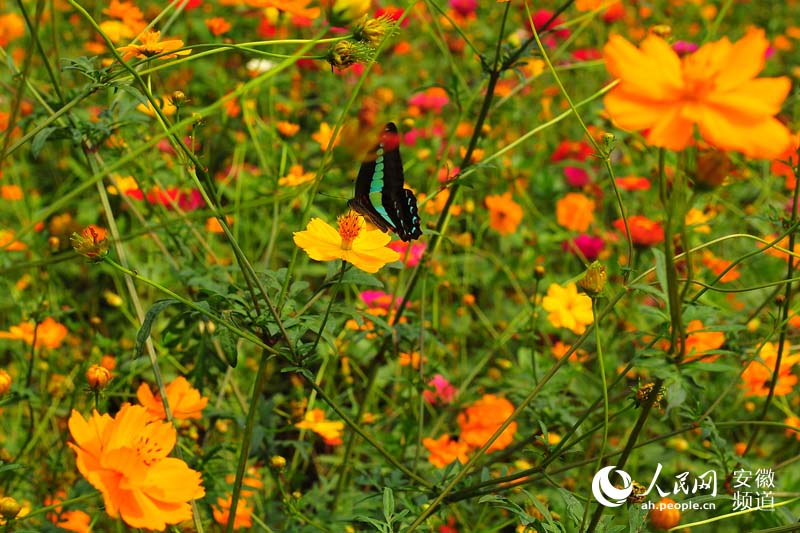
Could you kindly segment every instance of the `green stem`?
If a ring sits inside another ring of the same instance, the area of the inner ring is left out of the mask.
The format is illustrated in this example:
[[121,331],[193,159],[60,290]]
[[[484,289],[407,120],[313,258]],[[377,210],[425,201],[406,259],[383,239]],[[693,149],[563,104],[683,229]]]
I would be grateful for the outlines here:
[[156,289],[170,297],[177,300],[187,306],[210,319],[215,323],[224,327],[231,331],[235,335],[249,341],[263,349],[271,355],[280,355],[275,349],[265,343],[259,338],[250,332],[238,328],[220,317],[198,305],[194,302],[174,292],[160,284],[148,278],[142,276],[136,271],[123,266],[106,256],[103,261],[118,270]]
[[[597,463],[595,471],[599,471],[602,466],[602,458],[605,452],[608,440],[609,412],[608,388],[606,379],[604,359],[602,349],[597,309],[597,298],[592,297],[592,311],[595,336],[595,340],[602,387],[603,399],[603,431],[601,445]],[[589,505],[584,506],[584,513],[582,522],[580,528],[582,530],[588,517]]]

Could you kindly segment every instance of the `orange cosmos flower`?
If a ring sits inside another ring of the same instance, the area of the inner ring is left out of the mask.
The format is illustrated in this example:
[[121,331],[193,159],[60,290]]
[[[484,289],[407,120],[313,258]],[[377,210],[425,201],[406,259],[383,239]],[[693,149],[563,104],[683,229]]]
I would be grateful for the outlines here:
[[[167,401],[174,419],[201,419],[202,411],[208,403],[208,398],[201,396],[200,392],[196,389],[183,377],[179,376],[165,387]],[[142,383],[137,391],[137,398],[142,406],[146,408],[149,416],[149,420],[166,420],[166,414],[160,394],[154,396],[149,387],[146,383]]]
[[430,463],[438,468],[443,468],[450,464],[457,459],[463,464],[467,462],[468,458],[467,454],[469,447],[465,442],[452,439],[447,433],[437,439],[427,438],[427,437],[422,440],[423,445],[430,453],[429,459]]
[[[210,217],[206,219],[205,228],[208,232],[220,234],[224,233],[224,230],[218,218],[214,217]],[[233,224],[233,217],[226,215],[225,220],[227,225],[230,226]]]
[[[237,505],[236,514],[234,518],[233,529],[235,530],[252,527],[252,517],[253,509],[244,498],[240,498]],[[212,506],[212,511],[214,519],[217,523],[223,526],[227,524],[229,519],[232,496],[228,496],[227,499],[221,497],[217,498],[217,504]]]
[[127,25],[134,28],[141,24],[141,27],[146,26],[143,12],[132,2],[127,1],[111,0],[107,8],[103,8],[102,12],[112,18],[116,18],[121,20]]
[[798,157],[797,153],[800,146],[800,131],[792,137],[792,142],[784,153],[779,155],[771,164],[770,168],[770,172],[775,175],[784,177],[785,181],[785,187],[789,190],[794,190],[796,183],[795,169],[798,164]]
[[319,144],[320,148],[324,151],[327,149],[330,143],[332,148],[338,144],[339,137],[333,140],[331,145],[331,140],[333,137],[333,130],[327,122],[322,122],[317,132],[311,135],[312,139]]
[[[514,412],[514,407],[507,399],[490,394],[486,394],[479,400],[469,406],[459,414],[457,419],[461,429],[460,440],[470,446],[477,448],[483,446],[486,442],[509,417]],[[512,442],[517,428],[517,423],[513,421],[489,447],[487,453],[497,450],[502,450]]]
[[710,362],[717,358],[717,355],[712,354],[708,355],[703,355],[718,349],[724,344],[725,340],[724,333],[717,331],[707,331],[705,326],[701,320],[691,320],[686,327],[686,354],[690,356],[700,356],[698,357],[689,357],[686,361],[699,360]]
[[221,5],[239,5],[243,4],[255,8],[273,8],[301,18],[314,19],[320,15],[320,9],[315,7],[307,7],[313,0],[221,0]]
[[[759,351],[758,357],[750,362],[742,375],[742,388],[746,389],[745,396],[767,396],[773,379],[773,372],[776,366],[777,356],[777,346],[770,342],[765,342]],[[789,355],[790,344],[786,341],[774,391],[775,396],[783,396],[792,392],[798,381],[797,376],[792,373],[792,367],[800,361],[800,355]]]
[[167,524],[177,524],[192,517],[189,501],[205,496],[200,473],[189,468],[184,461],[168,456],[176,442],[176,432],[171,423],[148,421],[149,415],[144,407],[125,404],[114,418],[106,414],[100,415],[96,410],[87,421],[74,409],[67,425],[75,443],[67,443],[75,452],[78,469],[91,484],[102,493],[106,512],[112,517],[120,516],[129,526],[163,531]]
[[66,494],[64,490],[60,489],[53,496],[49,496],[44,499],[44,506],[55,505],[54,512],[47,513],[46,517],[51,523],[55,524],[62,529],[79,533],[87,533],[91,532],[91,517],[83,511],[79,510],[64,510],[60,504],[66,498]]
[[280,135],[287,138],[293,136],[298,133],[300,129],[300,125],[287,121],[278,121],[276,124],[276,128]]
[[0,251],[22,251],[26,249],[26,245],[22,241],[15,240],[14,233],[12,230],[0,230]]
[[[784,424],[790,426],[794,428],[800,428],[800,417],[794,416],[795,415],[787,417],[784,421]],[[793,429],[787,428],[784,432],[787,438],[794,438],[800,441],[800,433],[797,429]]]
[[186,50],[176,51],[184,46],[184,41],[177,39],[160,41],[160,31],[148,30],[140,35],[140,44],[134,44],[118,48],[117,51],[121,53],[123,61],[135,57],[141,59],[146,59],[161,54],[166,53],[159,59],[167,59],[190,54],[192,50]]
[[369,230],[365,229],[366,224],[363,218],[352,212],[338,218],[339,227],[338,232],[322,220],[317,218],[312,219],[304,231],[294,232],[294,243],[305,251],[312,260],[327,261],[338,259],[351,263],[358,268],[366,272],[374,273],[387,264],[401,259],[399,253],[385,246],[391,241],[391,236],[378,229]]
[[209,30],[214,36],[219,36],[227,32],[231,29],[231,25],[225,18],[221,17],[212,17],[204,21],[206,26]]
[[25,34],[25,23],[23,17],[15,13],[8,13],[6,14],[0,15],[0,46],[7,47],[11,41],[13,41]]
[[411,352],[400,352],[398,362],[402,366],[410,366],[414,369],[419,369],[421,363],[427,363],[427,357],[422,356],[416,351]]
[[647,130],[646,138],[649,144],[679,151],[690,145],[696,124],[703,139],[717,148],[738,151],[752,157],[773,159],[785,150],[791,141],[789,130],[775,118],[792,85],[787,77],[755,79],[765,64],[765,54],[769,45],[762,29],[752,29],[741,39],[733,44],[726,38],[706,44],[696,51],[681,58],[662,38],[651,33],[637,48],[619,35],[611,36],[604,49],[607,70],[622,82],[605,96],[604,102],[607,112],[618,126],[631,130]]
[[[555,342],[551,348],[551,354],[557,359],[561,358],[573,347],[559,340]],[[584,349],[578,349],[570,355],[568,361],[576,363],[582,363],[588,360],[589,355]]]
[[489,211],[490,223],[490,227],[502,235],[506,235],[514,233],[522,219],[523,213],[521,206],[514,201],[510,192],[507,192],[502,195],[490,195],[485,198],[485,204]]
[[[242,481],[241,497],[249,497],[263,489],[264,484],[260,477],[259,471],[254,466],[249,466]],[[225,476],[225,482],[230,485],[234,484],[236,476],[233,474],[229,474]]]
[[[717,276],[721,274],[732,264],[731,262],[717,257],[711,252],[705,249],[702,256],[702,264],[708,268]],[[725,283],[731,282],[736,280],[741,276],[736,266],[725,273],[720,280],[720,282]]]
[[542,308],[548,311],[548,321],[556,328],[566,328],[579,335],[583,333],[588,325],[593,322],[591,299],[586,295],[578,292],[576,284],[570,283],[563,287],[553,282],[548,288],[547,293],[542,300]]
[[569,230],[581,232],[588,230],[590,224],[593,220],[593,215],[595,207],[595,202],[584,194],[571,192],[567,194],[556,202],[556,211],[557,223],[561,226]]
[[289,170],[289,174],[283,177],[279,178],[278,182],[279,186],[285,187],[286,186],[297,186],[313,180],[315,176],[315,172],[305,172],[302,165],[292,165]]
[[4,200],[13,201],[17,201],[22,200],[24,195],[22,188],[17,185],[0,185],[0,195]]
[[8,339],[21,340],[27,344],[32,346],[35,337],[36,348],[43,347],[53,349],[60,347],[68,332],[67,328],[64,325],[57,322],[51,317],[47,317],[37,326],[32,322],[23,322],[16,326],[11,326],[8,331],[0,331],[0,339]]
[[330,421],[325,419],[325,412],[317,407],[306,412],[304,416],[304,420],[295,424],[295,427],[302,429],[308,429],[322,436],[326,444],[333,445],[338,445],[343,443],[341,438],[344,428],[344,422],[340,421]]
[[[638,246],[651,246],[659,243],[664,240],[664,230],[659,222],[651,220],[644,216],[638,215],[634,215],[627,218],[630,230],[632,243]],[[625,232],[625,227],[623,219],[619,218],[611,224],[621,232]]]

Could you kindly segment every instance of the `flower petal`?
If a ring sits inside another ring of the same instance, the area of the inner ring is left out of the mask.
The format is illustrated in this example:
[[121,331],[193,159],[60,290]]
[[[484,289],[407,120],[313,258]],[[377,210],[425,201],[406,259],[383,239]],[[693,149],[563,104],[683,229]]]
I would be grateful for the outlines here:
[[358,268],[369,273],[375,273],[388,263],[400,260],[400,254],[389,248],[384,247],[373,250],[361,250],[353,249],[345,252],[343,259],[351,263]]
[[715,146],[722,149],[739,151],[750,157],[772,159],[777,158],[788,149],[792,142],[791,132],[778,120],[770,117],[758,122],[741,122],[737,116],[726,113],[711,107],[703,107],[701,116],[697,120],[702,136]]
[[683,150],[690,142],[694,128],[692,122],[684,118],[682,106],[675,106],[666,111],[653,126],[647,134],[647,140],[650,144],[674,150]]
[[744,37],[732,45],[727,62],[720,71],[716,85],[717,89],[724,91],[736,87],[756,77],[764,67],[766,60],[766,54],[769,44],[762,29],[751,28]]
[[620,79],[623,90],[639,95],[642,99],[661,100],[672,100],[682,88],[681,64],[677,55],[663,39],[651,35],[642,42],[640,50],[625,39],[617,35],[612,35],[603,49],[607,68],[611,74]]
[[791,89],[791,81],[786,76],[777,78],[762,78],[750,80],[741,84],[734,90],[724,92],[720,91],[712,93],[704,102],[727,109],[732,113],[742,117],[758,120],[773,116],[779,112],[783,102]]
[[604,101],[605,108],[615,124],[621,128],[634,131],[638,131],[649,128],[662,119],[663,115],[669,112],[678,103],[657,101],[642,98],[638,95],[618,87],[605,96]]

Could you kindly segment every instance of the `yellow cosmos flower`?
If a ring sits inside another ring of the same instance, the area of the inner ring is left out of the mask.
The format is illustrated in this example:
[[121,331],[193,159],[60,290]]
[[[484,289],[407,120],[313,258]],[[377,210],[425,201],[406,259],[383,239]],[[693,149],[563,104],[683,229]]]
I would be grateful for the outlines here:
[[765,54],[769,45],[762,30],[752,29],[739,41],[732,43],[726,38],[706,44],[693,53],[681,58],[662,38],[651,34],[637,48],[619,35],[611,36],[604,49],[605,64],[611,74],[620,79],[620,83],[604,99],[607,112],[618,126],[634,131],[647,130],[646,137],[649,144],[679,151],[690,145],[696,124],[704,141],[722,150],[734,150],[756,158],[775,158],[790,145],[791,139],[790,131],[775,118],[792,86],[788,77],[755,78],[765,66]]
[[140,36],[140,44],[134,44],[118,48],[117,51],[122,54],[123,60],[127,60],[134,57],[141,59],[146,59],[167,52],[173,52],[161,56],[160,59],[167,59],[190,54],[191,50],[177,50],[184,46],[184,42],[179,39],[173,39],[161,41],[160,31],[148,30]]
[[294,243],[307,252],[310,258],[319,261],[328,261],[339,259],[350,263],[362,270],[369,273],[374,273],[387,264],[401,259],[399,253],[387,247],[392,238],[388,235],[379,230],[365,230],[365,220],[355,213],[351,212],[338,218],[338,232],[330,225],[318,218],[311,219],[305,231],[294,232]]
[[337,445],[342,443],[342,436],[344,428],[344,422],[340,421],[331,421],[326,419],[324,411],[318,408],[314,408],[306,412],[304,416],[304,420],[295,424],[297,428],[310,430],[320,435],[328,445]]
[[549,286],[547,294],[542,301],[542,306],[548,313],[548,321],[556,328],[566,328],[579,335],[583,333],[588,325],[593,322],[591,299],[584,294],[578,293],[576,283],[570,283],[564,287],[554,283]]

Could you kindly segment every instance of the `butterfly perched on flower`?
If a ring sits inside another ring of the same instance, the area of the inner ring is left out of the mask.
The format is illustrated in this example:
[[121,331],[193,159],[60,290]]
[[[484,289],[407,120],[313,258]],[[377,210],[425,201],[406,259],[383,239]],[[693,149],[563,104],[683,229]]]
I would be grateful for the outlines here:
[[354,197],[348,203],[349,207],[363,216],[375,226],[385,232],[392,230],[404,241],[418,239],[422,234],[416,198],[411,190],[404,188],[403,167],[399,150],[400,138],[395,123],[389,122],[381,133],[378,142],[363,161],[356,180]]

